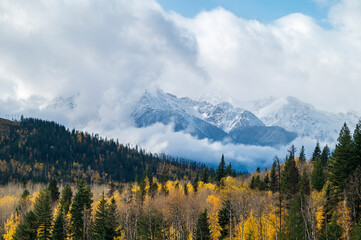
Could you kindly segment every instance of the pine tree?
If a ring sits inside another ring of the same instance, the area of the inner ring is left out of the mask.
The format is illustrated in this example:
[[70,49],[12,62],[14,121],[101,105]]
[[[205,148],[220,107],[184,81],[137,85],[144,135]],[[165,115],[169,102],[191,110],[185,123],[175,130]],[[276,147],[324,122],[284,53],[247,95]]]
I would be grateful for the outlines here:
[[60,203],[62,208],[64,212],[64,214],[67,214],[69,210],[69,208],[71,204],[73,194],[71,188],[69,184],[67,183],[64,188],[63,187],[62,194],[60,199]]
[[269,174],[267,173],[265,177],[263,182],[264,190],[269,191],[270,189],[270,183]]
[[318,141],[317,143],[312,156],[312,161],[316,161],[314,160],[320,158],[321,154],[321,151],[320,146]]
[[51,193],[46,190],[41,190],[43,191],[40,191],[39,195],[35,201],[34,208],[34,213],[36,217],[37,221],[38,228],[37,233],[37,239],[42,240],[46,240],[51,239],[52,219],[52,215],[51,198],[50,194]]
[[225,173],[225,163],[224,156],[222,153],[222,157],[216,172],[216,181],[218,185],[221,184],[221,180],[226,176]]
[[204,183],[208,183],[209,181],[208,171],[207,170],[203,170],[201,177],[201,181]]
[[63,210],[62,209],[56,218],[54,224],[52,235],[53,235],[52,238],[54,240],[65,240],[66,236],[65,231],[65,223],[63,214]]
[[112,240],[114,237],[114,231],[113,234],[110,230],[110,223],[109,210],[108,212],[109,206],[106,200],[103,192],[100,199],[97,209],[94,216],[94,221],[92,231],[93,235],[93,239],[98,240]]
[[186,195],[187,197],[188,193],[188,184],[187,183],[188,182],[184,183],[184,188],[183,186],[184,191],[184,195]]
[[340,194],[344,189],[347,178],[351,172],[355,167],[355,165],[352,160],[354,155],[353,156],[352,138],[350,134],[350,130],[345,123],[341,130],[339,135],[338,142],[332,156],[329,160],[328,169],[329,179],[333,186],[337,189],[337,193]]
[[137,222],[137,226],[136,230],[137,230],[138,239],[163,239],[162,231],[162,227],[163,217],[160,211],[154,207],[151,207],[150,209],[145,212],[141,212],[141,213]]
[[89,211],[90,211],[92,200],[92,194],[90,188],[85,186],[85,184],[84,180],[81,180],[78,187],[77,192],[74,197],[70,210],[71,217],[70,218],[70,224],[71,236],[75,239],[80,239],[85,238],[83,237],[87,235],[87,230],[85,222],[85,214]]
[[196,176],[193,180],[192,183],[193,189],[195,193],[198,191],[198,184],[199,178],[197,174]]
[[337,221],[338,217],[336,213],[335,212],[332,216],[331,221],[327,229],[328,229],[327,235],[327,239],[340,239],[342,235],[342,228],[338,225]]
[[299,172],[295,162],[292,158],[289,158],[286,162],[283,169],[281,179],[281,192],[285,195],[286,199],[286,200],[290,200],[294,198],[298,191],[299,177]]
[[57,185],[57,181],[54,179],[52,179],[48,186],[48,190],[50,193],[51,199],[53,204],[57,202],[59,199],[60,193]]
[[323,149],[320,158],[322,165],[323,168],[325,169],[327,165],[330,153],[330,150],[328,146],[326,145]]
[[24,215],[23,222],[17,226],[14,238],[14,240],[35,240],[37,236],[37,232],[38,226],[37,218],[33,211],[31,210]]
[[221,209],[218,213],[218,223],[221,228],[220,232],[221,234],[221,236],[219,238],[219,240],[226,239],[229,234],[230,215],[229,213],[230,209],[230,201],[228,200],[226,201],[224,201],[223,206]]
[[274,161],[272,167],[270,177],[270,190],[274,193],[279,191],[279,180],[277,172],[277,165],[276,161]]
[[204,211],[204,212],[201,213],[198,219],[196,229],[196,235],[195,239],[198,240],[210,240],[211,238],[211,233],[209,219],[206,208]]
[[302,175],[300,179],[299,185],[299,189],[301,197],[308,196],[311,194],[311,190],[309,174],[308,174],[306,169],[304,169]]
[[295,160],[295,155],[296,151],[297,151],[295,146],[292,144],[290,148],[288,149],[289,155],[289,159],[294,160]]
[[361,165],[361,119],[356,126],[355,131],[354,129],[353,140],[353,150],[354,158],[353,160],[355,169],[359,166]]
[[301,213],[301,196],[297,195],[292,201],[290,205],[288,213],[286,218],[287,238],[288,239],[292,239],[297,240],[306,239],[305,229],[305,225],[304,220]]
[[256,187],[255,181],[255,177],[253,176],[252,176],[249,186],[250,189],[255,189]]
[[116,202],[114,198],[115,197],[113,197],[110,202],[108,209],[108,219],[109,221],[108,232],[110,236],[116,237],[118,236],[117,231],[118,224],[119,220],[119,217],[117,213],[117,207]]
[[302,162],[306,162],[306,158],[304,145],[303,147],[302,145],[299,157],[299,161]]
[[321,161],[320,159],[315,159],[313,163],[313,169],[311,177],[311,181],[313,188],[317,190],[317,191],[321,191],[322,190],[325,183],[325,177]]

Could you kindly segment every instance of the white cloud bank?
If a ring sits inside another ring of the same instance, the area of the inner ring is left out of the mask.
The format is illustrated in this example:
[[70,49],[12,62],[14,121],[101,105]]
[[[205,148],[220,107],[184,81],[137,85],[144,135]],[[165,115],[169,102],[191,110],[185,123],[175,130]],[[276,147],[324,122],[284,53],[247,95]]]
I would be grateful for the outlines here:
[[[187,135],[170,131],[169,127],[158,125],[145,129],[135,129],[129,115],[134,102],[146,89],[160,88],[180,96],[197,97],[214,89],[223,89],[239,100],[249,100],[272,95],[276,96],[293,95],[322,109],[333,111],[361,110],[359,93],[361,85],[361,3],[357,0],[341,0],[331,7],[328,20],[333,28],[325,29],[315,23],[313,19],[300,13],[291,14],[268,24],[243,19],[221,8],[208,12],[202,12],[192,20],[173,13],[165,12],[154,0],[107,0],[72,0],[47,1],[41,0],[1,0],[0,5],[0,115],[21,114],[41,117],[58,121],[68,126],[96,132],[106,136],[118,138],[123,142],[138,144],[151,151],[169,153],[210,162],[218,161],[221,153],[250,167],[269,164],[275,154],[285,155],[285,148],[277,149],[228,144],[210,143],[205,140],[196,140]],[[71,111],[43,109],[47,104],[57,97],[74,97],[75,109]],[[309,143],[312,151],[314,142],[297,140],[297,145]]]

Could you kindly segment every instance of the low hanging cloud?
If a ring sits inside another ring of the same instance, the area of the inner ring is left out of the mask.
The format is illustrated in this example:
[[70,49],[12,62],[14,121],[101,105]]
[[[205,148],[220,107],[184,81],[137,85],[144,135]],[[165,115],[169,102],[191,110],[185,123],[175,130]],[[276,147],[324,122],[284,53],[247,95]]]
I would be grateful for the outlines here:
[[[314,19],[301,13],[290,14],[267,24],[241,18],[222,8],[200,13],[194,18],[185,18],[173,12],[165,12],[155,0],[113,0],[105,1],[95,0],[83,1],[1,0],[0,5],[0,116],[10,116],[16,114],[58,121],[70,128],[76,128],[118,139],[124,143],[137,144],[151,152],[164,152],[210,163],[218,162],[222,152],[227,158],[238,162],[251,170],[258,166],[269,166],[275,154],[282,156],[286,153],[287,146],[278,149],[262,147],[215,143],[204,140],[198,140],[186,134],[173,132],[171,127],[159,124],[143,129],[136,129],[130,117],[135,102],[146,89],[161,89],[179,96],[197,97],[214,89],[223,89],[239,101],[251,100],[272,95],[277,96],[293,95],[322,109],[334,112],[352,110],[361,112],[359,100],[361,61],[361,3],[357,0],[342,0],[331,6],[327,21],[332,28],[326,29],[317,24]],[[309,152],[314,147],[315,139],[297,139],[294,143],[298,146],[305,144]],[[68,105],[69,101],[74,105],[71,109]]]

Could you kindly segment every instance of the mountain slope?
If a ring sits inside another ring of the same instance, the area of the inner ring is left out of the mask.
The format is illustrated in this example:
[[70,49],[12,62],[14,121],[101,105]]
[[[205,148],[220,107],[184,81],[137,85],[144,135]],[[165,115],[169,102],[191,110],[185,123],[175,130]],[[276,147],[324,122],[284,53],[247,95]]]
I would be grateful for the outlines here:
[[307,136],[320,141],[324,141],[333,143],[336,142],[339,131],[345,121],[350,126],[355,126],[359,118],[359,117],[352,113],[344,114],[343,113],[337,114],[327,112],[319,110],[309,104],[303,102],[294,97],[285,97],[279,98],[271,97],[255,101],[241,104],[241,106],[248,108],[260,119],[268,126],[278,126],[290,131],[296,132],[300,136]]
[[183,131],[201,139],[205,138],[216,141],[230,140],[235,143],[250,144],[268,146],[287,144],[295,138],[297,134],[286,131],[281,128],[268,127],[252,113],[243,109],[234,107],[229,103],[224,102],[214,105],[205,101],[196,101],[189,98],[178,98],[175,96],[158,90],[154,93],[146,92],[138,101],[131,115],[137,127],[146,127],[158,122],[165,124],[174,123],[174,131]]
[[150,175],[159,177],[165,171],[169,179],[193,178],[204,170],[209,170],[206,165],[184,160],[176,160],[168,156],[147,153],[143,150],[120,144],[114,141],[101,138],[97,135],[92,135],[74,130],[70,131],[63,126],[53,122],[34,119],[23,119],[19,122],[8,121],[0,118],[0,129],[7,129],[0,132],[0,184],[23,179],[38,182],[48,182],[53,178],[67,182],[73,182],[84,178],[87,182],[98,183],[103,183],[111,181],[126,182],[134,181],[136,176],[142,177],[147,168]]

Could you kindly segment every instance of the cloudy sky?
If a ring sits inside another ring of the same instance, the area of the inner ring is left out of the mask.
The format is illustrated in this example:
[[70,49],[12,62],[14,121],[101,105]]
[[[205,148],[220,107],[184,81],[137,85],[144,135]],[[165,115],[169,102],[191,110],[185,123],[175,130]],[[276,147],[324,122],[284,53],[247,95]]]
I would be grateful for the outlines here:
[[[146,89],[160,89],[181,96],[197,97],[210,91],[221,90],[241,101],[252,100],[269,96],[294,96],[323,110],[334,112],[361,111],[360,99],[361,77],[361,0],[303,0],[291,4],[287,1],[253,0],[238,1],[224,0],[177,1],[173,0],[57,0],[0,0],[0,115],[21,114],[40,117],[61,122],[69,127],[97,132],[110,137],[118,138],[125,143],[139,144],[149,150],[158,152],[163,151],[173,154],[182,154],[185,149],[179,149],[180,141],[192,159],[198,154],[203,156],[203,161],[214,161],[214,157],[224,152],[229,156],[243,162],[252,159],[269,162],[275,150],[267,148],[249,149],[245,146],[224,145],[197,140],[180,133],[172,133],[168,126],[157,125],[147,129],[135,129],[129,115],[133,104]],[[60,107],[55,109],[46,108],[54,99],[72,99],[75,107],[72,111],[66,111]]]

